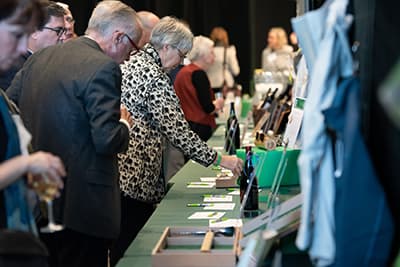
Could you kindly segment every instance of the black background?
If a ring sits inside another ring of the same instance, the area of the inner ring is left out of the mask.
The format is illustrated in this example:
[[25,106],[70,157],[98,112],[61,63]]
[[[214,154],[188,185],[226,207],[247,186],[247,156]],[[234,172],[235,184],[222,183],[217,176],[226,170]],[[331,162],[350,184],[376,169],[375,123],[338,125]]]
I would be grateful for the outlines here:
[[[296,0],[136,0],[126,1],[122,1],[131,6],[137,11],[146,10],[151,11],[161,17],[168,15],[175,16],[188,22],[194,34],[209,36],[211,29],[215,26],[222,26],[228,31],[230,42],[236,46],[241,72],[237,78],[237,82],[243,85],[244,92],[248,92],[249,86],[249,82],[252,78],[253,70],[261,66],[261,51],[266,45],[266,38],[268,30],[272,27],[279,26],[284,27],[288,34],[291,32],[290,18],[296,16]],[[79,35],[83,34],[92,11],[98,1],[91,0],[83,1],[64,0],[68,4],[76,21],[75,30]]]

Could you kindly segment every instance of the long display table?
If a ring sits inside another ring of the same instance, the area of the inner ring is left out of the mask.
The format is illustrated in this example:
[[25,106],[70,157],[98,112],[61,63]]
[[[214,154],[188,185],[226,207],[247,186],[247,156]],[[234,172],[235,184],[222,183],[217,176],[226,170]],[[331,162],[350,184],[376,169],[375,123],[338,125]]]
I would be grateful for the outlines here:
[[[193,212],[200,211],[204,208],[198,207],[187,207],[187,203],[201,203],[203,199],[203,194],[226,194],[229,192],[225,189],[199,189],[187,188],[187,183],[200,181],[200,177],[205,177],[216,176],[217,172],[210,167],[206,168],[190,160],[170,181],[170,189],[148,221],[139,233],[126,252],[124,256],[119,262],[117,267],[144,267],[151,266],[151,253],[164,230],[168,226],[208,226],[208,220],[189,220],[188,218]],[[224,139],[224,131],[223,127],[219,127],[208,143],[214,147],[223,145]],[[240,207],[239,200],[239,196],[233,196],[233,202],[236,203],[234,211],[226,211],[224,217],[231,218],[239,218],[239,211]],[[299,192],[298,187],[286,187],[281,190],[281,199],[284,200]],[[266,203],[266,189],[260,193],[260,209],[265,209]]]

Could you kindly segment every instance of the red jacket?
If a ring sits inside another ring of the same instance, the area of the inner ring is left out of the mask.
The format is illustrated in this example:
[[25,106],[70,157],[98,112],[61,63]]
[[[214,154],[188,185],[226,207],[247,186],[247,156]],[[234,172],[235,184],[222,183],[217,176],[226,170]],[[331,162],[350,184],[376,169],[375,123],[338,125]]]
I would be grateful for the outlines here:
[[[205,125],[215,128],[216,126],[215,119],[214,115],[206,112],[203,108],[198,97],[196,89],[192,82],[192,75],[194,71],[204,71],[195,64],[190,64],[183,67],[178,73],[175,80],[174,85],[175,91],[180,100],[182,109],[184,113],[186,120]],[[213,91],[209,85],[208,87],[201,90],[208,90],[210,94],[210,102],[214,99]]]

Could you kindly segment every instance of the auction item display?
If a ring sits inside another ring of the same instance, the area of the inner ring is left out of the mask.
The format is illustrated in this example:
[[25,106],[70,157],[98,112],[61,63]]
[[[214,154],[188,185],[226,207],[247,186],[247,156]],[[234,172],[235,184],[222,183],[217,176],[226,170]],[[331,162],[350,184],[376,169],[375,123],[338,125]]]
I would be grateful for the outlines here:
[[166,227],[158,242],[152,252],[152,267],[185,267],[189,265],[193,267],[231,267],[236,266],[236,261],[241,252],[239,244],[241,233],[239,228],[233,228],[211,229],[207,227]]

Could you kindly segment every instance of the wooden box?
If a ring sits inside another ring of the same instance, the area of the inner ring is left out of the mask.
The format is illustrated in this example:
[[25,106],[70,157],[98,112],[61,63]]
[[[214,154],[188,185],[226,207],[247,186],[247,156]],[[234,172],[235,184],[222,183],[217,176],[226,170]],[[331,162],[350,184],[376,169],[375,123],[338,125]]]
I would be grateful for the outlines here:
[[223,236],[216,233],[217,230],[210,231],[208,227],[166,227],[160,239],[152,251],[152,267],[185,267],[189,266],[194,267],[232,267],[236,266],[237,257],[240,253],[239,241],[241,233],[239,228],[235,228],[234,235],[229,237]]
[[223,188],[238,187],[238,185],[237,181],[238,177],[234,176],[226,176],[222,177],[218,177],[216,180],[216,188]]

